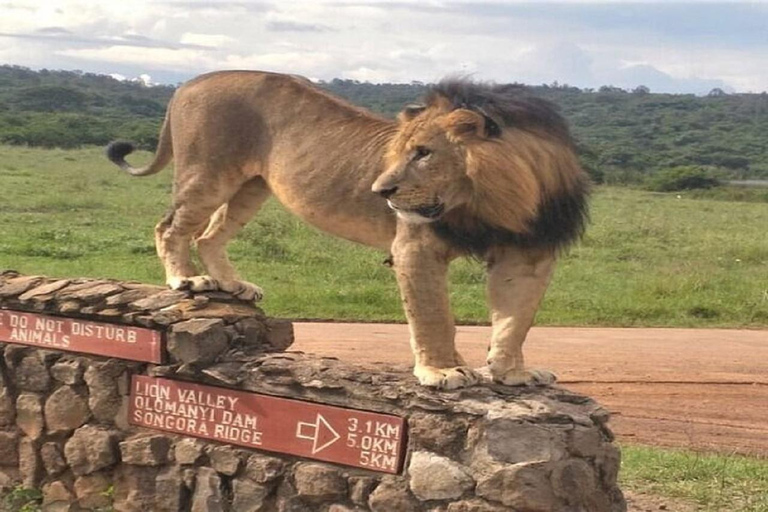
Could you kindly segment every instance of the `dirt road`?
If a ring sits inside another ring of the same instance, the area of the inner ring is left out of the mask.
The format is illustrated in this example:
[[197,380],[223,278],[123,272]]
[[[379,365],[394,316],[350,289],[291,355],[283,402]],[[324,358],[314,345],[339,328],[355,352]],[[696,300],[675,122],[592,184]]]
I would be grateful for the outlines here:
[[[559,385],[592,396],[614,413],[611,424],[619,439],[626,442],[768,456],[768,331],[675,329],[565,328],[533,328],[526,343],[527,364],[553,370],[560,376]],[[407,326],[382,324],[296,323],[296,341],[292,349],[352,361],[412,364]],[[490,327],[458,327],[457,346],[470,365],[483,365]]]

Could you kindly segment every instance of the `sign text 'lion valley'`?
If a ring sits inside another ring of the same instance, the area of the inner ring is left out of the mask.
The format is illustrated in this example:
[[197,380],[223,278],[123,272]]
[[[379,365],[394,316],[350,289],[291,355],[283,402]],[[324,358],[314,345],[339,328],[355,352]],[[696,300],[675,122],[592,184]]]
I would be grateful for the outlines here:
[[405,433],[404,419],[396,416],[318,404],[160,378],[136,375],[132,381],[129,414],[129,424],[260,449],[349,465],[387,473],[398,473],[402,464]]
[[82,320],[8,310],[0,310],[0,342],[6,342],[32,346],[47,349],[70,351],[145,362],[162,363],[161,332],[150,329]]

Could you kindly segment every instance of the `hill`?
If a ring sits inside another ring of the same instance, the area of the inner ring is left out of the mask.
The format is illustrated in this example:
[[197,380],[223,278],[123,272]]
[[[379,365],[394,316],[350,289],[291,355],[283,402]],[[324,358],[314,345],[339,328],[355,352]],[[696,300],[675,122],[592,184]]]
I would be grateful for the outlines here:
[[[531,87],[531,92],[557,103],[572,126],[583,161],[597,181],[612,183],[636,183],[660,169],[688,165],[705,166],[725,177],[740,179],[768,177],[768,94],[728,94],[716,89],[708,96],[656,94],[641,86],[632,91],[605,86],[596,91],[554,84]],[[105,144],[117,138],[133,140],[146,150],[154,147],[166,104],[175,88],[171,86],[148,86],[134,82],[119,81],[108,76],[71,71],[35,71],[16,66],[0,66],[0,143],[63,148]],[[319,84],[330,91],[366,108],[392,116],[406,104],[417,100],[427,87],[423,84],[373,84],[339,79]]]

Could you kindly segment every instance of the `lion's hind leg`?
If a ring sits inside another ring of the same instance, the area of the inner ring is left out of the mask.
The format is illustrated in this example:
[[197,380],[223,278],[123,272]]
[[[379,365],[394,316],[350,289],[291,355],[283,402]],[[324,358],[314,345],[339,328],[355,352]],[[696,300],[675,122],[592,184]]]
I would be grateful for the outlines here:
[[269,188],[262,178],[255,178],[245,183],[226,204],[222,205],[212,216],[206,229],[196,240],[199,257],[217,288],[230,293],[244,300],[261,300],[264,292],[255,284],[242,280],[229,260],[226,250],[227,243],[237,234],[258,211],[270,194]]
[[199,275],[197,270],[191,259],[191,243],[196,234],[204,230],[217,210],[232,197],[244,181],[239,179],[229,183],[222,179],[212,183],[204,177],[211,175],[193,168],[185,168],[184,176],[193,176],[197,178],[183,181],[177,180],[180,174],[178,170],[172,209],[156,227],[155,236],[157,252],[165,268],[166,282],[171,289],[199,291],[217,289],[218,285],[211,276]]
[[488,270],[488,295],[492,318],[492,337],[487,359],[489,369],[494,381],[510,386],[525,385],[549,385],[556,381],[555,373],[544,369],[525,369],[522,347],[553,273],[555,265],[555,258],[551,251],[523,250],[508,248],[494,251],[489,261]]

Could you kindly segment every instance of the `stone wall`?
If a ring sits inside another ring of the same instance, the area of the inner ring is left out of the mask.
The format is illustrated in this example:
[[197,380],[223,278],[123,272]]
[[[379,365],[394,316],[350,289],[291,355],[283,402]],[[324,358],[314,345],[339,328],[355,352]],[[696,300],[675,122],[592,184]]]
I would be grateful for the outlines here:
[[[0,488],[7,492],[16,485],[43,490],[43,510],[192,511],[360,511],[393,512],[424,511],[613,512],[627,509],[616,481],[620,458],[607,425],[608,413],[590,399],[559,388],[509,388],[491,385],[443,393],[418,386],[407,368],[384,365],[353,365],[285,350],[293,338],[289,322],[267,319],[259,309],[219,293],[190,294],[142,284],[97,280],[56,280],[7,272],[0,274],[0,309],[33,312],[163,329],[168,351],[165,364],[151,364],[0,343]],[[393,475],[130,426],[127,421],[131,375],[146,375],[396,415],[407,420],[407,453],[402,471]]]

